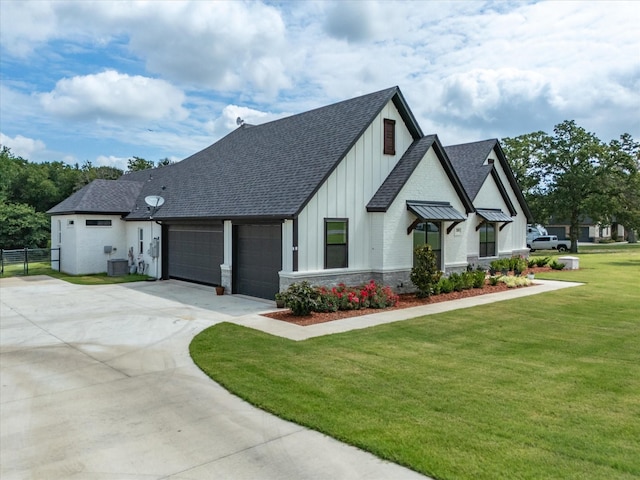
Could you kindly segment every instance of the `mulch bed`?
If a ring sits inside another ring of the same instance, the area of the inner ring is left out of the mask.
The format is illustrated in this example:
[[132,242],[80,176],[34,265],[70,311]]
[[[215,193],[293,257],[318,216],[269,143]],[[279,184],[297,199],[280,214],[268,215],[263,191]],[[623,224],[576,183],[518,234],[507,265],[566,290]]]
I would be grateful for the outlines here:
[[[451,301],[471,297],[505,291],[509,289],[502,281],[494,286],[489,285],[488,281],[483,288],[475,288],[458,292],[453,292],[444,294],[434,295],[428,298],[419,298],[414,294],[401,294],[397,305],[386,309],[377,309],[343,310],[335,312],[322,313],[314,312],[310,315],[306,316],[294,316],[289,309],[271,313],[263,314],[263,316],[291,323],[302,326],[306,326],[328,322],[335,320],[370,314],[378,312],[401,309],[423,305],[435,304],[440,302]],[[546,267],[538,268],[528,269],[526,273],[534,273],[551,271],[551,267]]]

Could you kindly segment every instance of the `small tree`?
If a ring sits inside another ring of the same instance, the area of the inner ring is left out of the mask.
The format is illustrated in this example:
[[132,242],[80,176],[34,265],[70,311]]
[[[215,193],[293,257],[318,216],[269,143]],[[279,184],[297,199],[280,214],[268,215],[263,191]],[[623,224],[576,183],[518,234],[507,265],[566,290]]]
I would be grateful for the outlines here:
[[437,258],[430,245],[425,244],[417,247],[414,251],[414,266],[411,271],[410,279],[417,289],[419,296],[428,297],[432,294],[434,288],[440,279],[442,274],[438,267]]
[[140,171],[148,169],[154,168],[154,162],[137,156],[133,156],[132,158],[128,159],[128,172]]
[[40,212],[36,212],[32,206],[24,204],[13,204],[0,202],[0,248],[8,249],[46,247],[50,234],[50,224],[49,217],[44,213]]

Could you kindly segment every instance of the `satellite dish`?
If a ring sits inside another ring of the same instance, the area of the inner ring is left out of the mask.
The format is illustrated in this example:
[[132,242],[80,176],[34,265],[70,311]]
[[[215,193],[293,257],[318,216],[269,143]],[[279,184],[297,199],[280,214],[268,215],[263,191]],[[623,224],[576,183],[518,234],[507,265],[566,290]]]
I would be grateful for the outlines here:
[[240,126],[244,124],[244,120],[241,117],[237,117],[236,122],[237,125]]
[[145,196],[145,202],[148,206],[152,207],[157,208],[163,205],[164,203],[164,198],[160,196],[155,195]]

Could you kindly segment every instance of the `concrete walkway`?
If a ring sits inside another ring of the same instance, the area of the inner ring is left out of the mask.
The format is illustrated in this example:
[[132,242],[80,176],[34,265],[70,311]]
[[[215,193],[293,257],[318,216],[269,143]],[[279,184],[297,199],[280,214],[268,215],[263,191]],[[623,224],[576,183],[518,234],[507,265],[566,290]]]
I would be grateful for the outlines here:
[[308,326],[300,326],[254,314],[250,314],[229,320],[233,323],[260,330],[270,334],[298,341],[326,335],[346,332],[352,330],[361,329],[383,324],[405,320],[422,316],[460,309],[539,294],[582,285],[581,283],[549,280],[535,280],[533,286],[525,288],[516,288],[497,293],[481,295],[458,300],[408,308],[399,310],[381,311],[376,313]]
[[232,395],[204,375],[191,361],[187,348],[194,335],[213,324],[228,321],[297,340],[406,319],[453,308],[459,308],[577,285],[565,282],[541,282],[540,286],[410,309],[385,312],[303,328],[258,315],[274,309],[274,303],[234,295],[216,296],[212,288],[177,281],[149,282],[103,286],[78,286],[47,277],[0,278],[0,475],[1,479],[176,479],[425,479],[421,475],[259,410]]

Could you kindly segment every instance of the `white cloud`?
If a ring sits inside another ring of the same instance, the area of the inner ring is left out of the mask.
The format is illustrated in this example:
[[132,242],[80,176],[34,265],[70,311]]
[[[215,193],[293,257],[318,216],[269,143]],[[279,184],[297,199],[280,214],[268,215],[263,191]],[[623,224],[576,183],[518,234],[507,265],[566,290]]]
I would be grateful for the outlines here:
[[31,158],[35,155],[46,150],[46,146],[44,142],[40,140],[25,137],[21,135],[17,135],[13,137],[8,136],[0,132],[0,144],[9,147],[14,155],[27,159]]
[[259,125],[280,118],[287,116],[292,114],[283,112],[275,114],[270,112],[265,112],[246,107],[234,105],[228,105],[223,108],[220,116],[216,119],[207,122],[205,128],[214,138],[222,137],[238,127],[237,119],[240,118],[244,123],[252,125]]
[[18,56],[25,56],[32,52],[33,48],[55,36],[56,32],[56,18],[54,12],[54,4],[47,2],[30,2],[22,0],[3,0],[1,5],[0,28],[2,35],[2,48]]
[[281,51],[286,48],[284,24],[276,8],[257,3],[225,2],[174,2],[159,8],[159,4],[149,4],[145,11],[140,11],[140,18],[125,20],[132,26],[129,30],[131,49],[138,55],[144,58],[150,71],[162,74],[183,84],[205,86],[223,90],[236,90],[253,87],[274,92],[291,85],[280,61]]
[[[96,141],[155,147],[167,155],[197,151],[234,129],[237,115],[252,123],[262,123],[285,112],[298,112],[399,84],[424,131],[439,134],[448,143],[515,135],[539,129],[550,131],[554,124],[573,118],[605,140],[625,131],[640,137],[640,62],[636,24],[638,8],[634,2],[442,2],[343,2],[321,1],[259,3],[183,1],[148,2],[2,1],[2,49],[19,68],[21,54],[36,64],[44,58],[57,58],[58,77],[47,77],[46,67],[35,75],[34,86],[15,87],[11,103],[3,97],[2,114],[7,134],[41,137],[28,131],[30,124],[64,136],[69,127],[60,118],[101,119],[76,125],[78,135]],[[67,142],[40,137],[60,151]],[[102,50],[78,69],[96,46]],[[135,129],[123,118],[144,120]],[[69,51],[85,51],[86,57],[70,57]],[[85,75],[109,67],[111,73]],[[151,82],[143,88],[138,80]],[[109,150],[119,156],[124,150]]]
[[66,78],[58,81],[54,90],[48,93],[41,94],[40,99],[45,111],[58,116],[77,119],[100,119],[109,120],[138,119],[155,120],[165,118],[185,119],[187,112],[182,106],[185,98],[183,92],[165,81],[141,76],[131,76],[109,70],[98,74]]
[[129,157],[122,157],[99,155],[93,163],[94,167],[104,166],[116,168],[125,171],[127,170],[128,162]]

